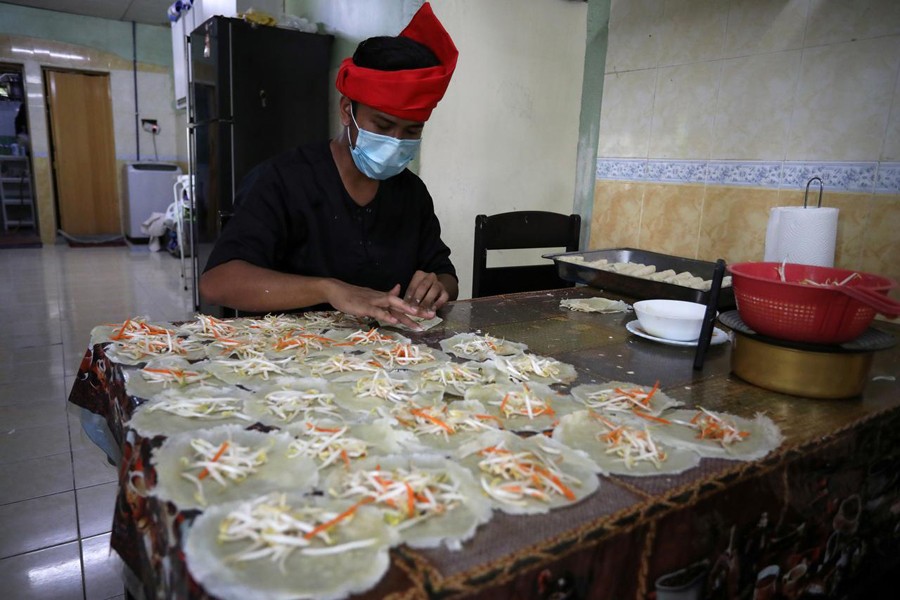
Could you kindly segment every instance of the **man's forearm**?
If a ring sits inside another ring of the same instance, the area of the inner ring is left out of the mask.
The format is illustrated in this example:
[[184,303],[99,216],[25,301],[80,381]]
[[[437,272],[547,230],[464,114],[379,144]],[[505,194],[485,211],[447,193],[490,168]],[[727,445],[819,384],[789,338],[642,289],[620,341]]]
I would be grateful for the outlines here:
[[201,296],[210,303],[250,312],[271,312],[291,310],[328,302],[328,290],[331,283],[327,278],[304,276],[284,273],[256,266],[241,260],[233,260],[210,269],[201,276],[199,286]]

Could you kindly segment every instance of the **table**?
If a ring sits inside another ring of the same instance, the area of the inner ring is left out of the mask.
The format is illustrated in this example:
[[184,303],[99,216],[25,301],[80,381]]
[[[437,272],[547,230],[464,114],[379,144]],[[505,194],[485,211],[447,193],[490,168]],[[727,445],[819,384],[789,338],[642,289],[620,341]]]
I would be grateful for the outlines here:
[[[530,351],[554,357],[577,367],[580,383],[623,379],[647,386],[658,380],[665,393],[688,404],[745,416],[764,411],[780,428],[786,439],[778,449],[761,460],[746,463],[704,458],[699,467],[680,475],[643,478],[601,477],[600,490],[580,504],[539,516],[517,517],[496,513],[460,551],[393,549],[390,571],[364,598],[698,598],[784,598],[841,597],[850,592],[868,598],[900,563],[900,382],[900,348],[877,352],[863,396],[841,400],[816,400],[793,397],[754,387],[730,374],[730,344],[710,347],[702,372],[693,370],[694,349],[662,345],[630,335],[624,326],[634,315],[579,313],[558,308],[562,298],[616,295],[581,287],[547,292],[532,292],[451,303],[439,312],[445,321],[438,327],[411,338],[432,345],[456,332],[477,331],[528,344]],[[125,396],[123,369],[111,362],[100,345],[87,350],[69,400],[105,417],[123,452],[111,544],[136,576],[146,597],[208,598],[186,572],[180,544],[196,511],[179,511],[146,495],[156,476],[148,466],[150,453],[164,438],[142,439],[122,425],[136,401]],[[877,322],[877,327],[897,336],[900,326]]]

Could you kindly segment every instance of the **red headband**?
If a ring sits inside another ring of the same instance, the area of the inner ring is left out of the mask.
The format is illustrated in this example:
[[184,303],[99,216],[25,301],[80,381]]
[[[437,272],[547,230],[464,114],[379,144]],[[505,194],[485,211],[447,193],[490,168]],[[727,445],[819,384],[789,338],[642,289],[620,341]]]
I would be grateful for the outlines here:
[[409,38],[426,46],[434,53],[440,62],[439,66],[395,71],[384,71],[356,66],[349,57],[340,64],[336,82],[337,91],[347,97],[399,118],[415,121],[426,121],[437,104],[443,96],[448,86],[457,62],[458,52],[451,38],[433,13],[429,3],[425,2],[399,36]]

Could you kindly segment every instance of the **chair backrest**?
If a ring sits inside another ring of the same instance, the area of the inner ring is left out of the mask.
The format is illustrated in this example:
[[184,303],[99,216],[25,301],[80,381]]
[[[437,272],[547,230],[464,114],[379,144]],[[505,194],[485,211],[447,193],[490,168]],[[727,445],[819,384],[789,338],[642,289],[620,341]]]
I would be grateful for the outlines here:
[[517,211],[488,216],[479,214],[475,220],[473,281],[472,298],[508,293],[570,287],[575,284],[559,279],[556,264],[487,268],[487,250],[565,247],[567,251],[577,251],[579,246],[581,218],[578,214],[567,215],[544,211]]

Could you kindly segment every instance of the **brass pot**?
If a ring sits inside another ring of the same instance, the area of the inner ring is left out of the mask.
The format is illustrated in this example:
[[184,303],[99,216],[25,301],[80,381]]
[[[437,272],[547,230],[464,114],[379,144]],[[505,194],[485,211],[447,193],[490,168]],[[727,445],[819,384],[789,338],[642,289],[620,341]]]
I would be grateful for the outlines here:
[[734,374],[750,383],[773,391],[811,398],[833,399],[848,398],[861,394],[867,382],[874,355],[874,350],[857,351],[825,352],[792,348],[762,341],[753,336],[734,330],[731,369]]

